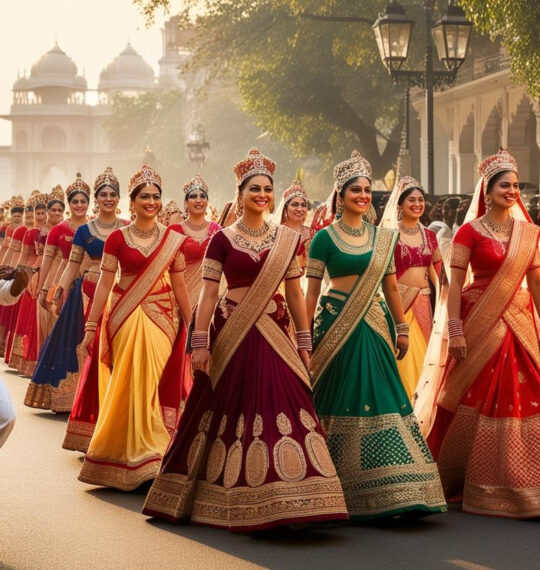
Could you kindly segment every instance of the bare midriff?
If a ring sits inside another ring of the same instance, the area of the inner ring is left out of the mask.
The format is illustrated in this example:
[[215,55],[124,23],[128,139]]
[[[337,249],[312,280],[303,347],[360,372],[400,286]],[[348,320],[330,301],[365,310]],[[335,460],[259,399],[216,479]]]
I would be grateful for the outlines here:
[[399,279],[399,283],[410,287],[423,288],[427,287],[429,285],[428,280],[428,267],[409,267],[403,274]]

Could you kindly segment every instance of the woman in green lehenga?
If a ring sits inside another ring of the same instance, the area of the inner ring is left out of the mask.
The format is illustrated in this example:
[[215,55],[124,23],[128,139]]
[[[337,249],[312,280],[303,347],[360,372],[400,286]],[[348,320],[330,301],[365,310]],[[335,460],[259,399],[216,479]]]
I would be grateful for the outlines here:
[[[333,209],[338,221],[319,231],[312,241],[306,273],[308,280],[307,304],[308,318],[315,317],[311,366],[316,411],[328,436],[328,446],[344,491],[347,507],[352,519],[361,520],[407,513],[428,514],[447,510],[437,468],[420,430],[398,372],[396,361],[404,356],[408,347],[408,332],[398,291],[393,260],[397,234],[389,229],[377,228],[362,219],[371,209],[371,166],[355,150],[350,159],[337,165],[334,172],[335,182]],[[330,288],[318,299],[325,269],[330,277]],[[385,300],[380,293],[381,285]]]

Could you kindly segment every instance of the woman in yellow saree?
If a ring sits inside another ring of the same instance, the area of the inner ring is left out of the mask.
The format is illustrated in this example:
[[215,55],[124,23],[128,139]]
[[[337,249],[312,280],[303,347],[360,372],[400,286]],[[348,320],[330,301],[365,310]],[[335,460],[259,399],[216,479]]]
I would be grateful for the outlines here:
[[86,349],[93,340],[99,316],[104,309],[119,266],[121,276],[112,291],[109,308],[104,318],[100,340],[100,356],[102,364],[99,375],[101,401],[98,419],[79,477],[81,481],[92,484],[130,490],[155,477],[170,438],[166,423],[168,417],[176,417],[177,409],[165,409],[159,395],[169,387],[160,385],[163,370],[168,359],[178,330],[177,303],[184,322],[189,322],[191,310],[183,275],[185,263],[182,247],[186,238],[154,221],[161,207],[161,178],[147,164],[132,177],[129,186],[130,199],[135,211],[135,219],[132,224],[112,232],[105,242],[101,273],[91,311],[85,327],[86,333],[81,349]]
[[[436,417],[427,440],[437,461],[448,501],[461,502],[463,510],[471,513],[518,518],[540,517],[540,356],[539,333],[535,313],[540,311],[540,259],[539,250],[540,228],[532,224],[521,201],[516,162],[505,149],[483,161],[479,168],[480,179],[464,225],[457,231],[452,245],[450,286],[448,296],[448,316],[449,354],[438,394]],[[424,417],[425,426],[431,425],[431,418]],[[466,282],[469,267],[473,279]],[[429,410],[423,409],[423,414],[429,416]]]

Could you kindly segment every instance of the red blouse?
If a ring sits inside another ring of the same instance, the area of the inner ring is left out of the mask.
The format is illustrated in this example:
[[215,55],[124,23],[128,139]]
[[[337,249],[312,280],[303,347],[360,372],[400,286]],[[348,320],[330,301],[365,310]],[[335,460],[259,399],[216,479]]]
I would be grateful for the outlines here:
[[[451,267],[466,270],[470,262],[474,280],[495,275],[505,259],[509,242],[501,242],[493,238],[480,220],[475,220],[460,227],[453,239],[450,264]],[[540,267],[540,256],[538,248],[529,269]]]
[[396,269],[396,278],[399,279],[410,267],[424,267],[428,268],[432,263],[436,264],[441,261],[441,256],[438,248],[438,244],[436,234],[431,230],[424,228],[426,239],[426,248],[422,245],[416,246],[409,245],[400,240],[397,242],[394,256]]
[[53,227],[48,234],[46,241],[44,256],[55,257],[56,253],[56,248],[60,249],[63,259],[68,261],[71,249],[73,237],[75,232],[67,220],[66,220]]
[[14,231],[10,245],[10,249],[12,252],[19,253],[21,250],[24,237],[28,230],[28,229],[25,225],[21,225]]
[[[203,279],[220,282],[221,276],[224,272],[229,290],[241,287],[251,286],[258,275],[272,246],[257,253],[253,251],[232,243],[224,230],[219,230],[212,238],[208,247],[203,265]],[[296,257],[294,257],[284,278],[289,279],[299,277],[302,273]]]
[[[101,265],[101,270],[113,272],[115,273],[120,265],[121,276],[137,275],[141,272],[141,268],[145,265],[148,258],[160,245],[170,229],[158,223],[160,237],[153,247],[143,251],[143,249],[132,241],[128,230],[129,226],[114,230],[106,239],[103,252],[103,259]],[[185,244],[185,240],[168,267],[169,273],[180,272],[185,270],[185,258],[182,249]]]
[[214,222],[210,222],[207,234],[204,240],[200,241],[191,237],[183,231],[184,229],[181,224],[174,224],[169,227],[173,230],[183,235],[187,235],[188,237],[184,244],[183,249],[186,265],[188,266],[194,263],[201,262],[204,256],[212,236],[221,229],[220,225]]

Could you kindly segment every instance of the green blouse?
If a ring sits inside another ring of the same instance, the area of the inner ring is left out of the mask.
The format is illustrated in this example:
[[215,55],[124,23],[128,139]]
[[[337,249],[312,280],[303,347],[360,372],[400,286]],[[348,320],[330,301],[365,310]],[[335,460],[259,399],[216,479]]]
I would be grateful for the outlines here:
[[[344,241],[332,224],[316,233],[312,241],[309,253],[309,257],[306,268],[306,276],[319,279],[323,279],[325,268],[331,278],[353,275],[362,275],[367,268],[371,259],[376,236],[376,227],[364,221],[367,227],[368,238],[365,244],[360,246],[353,246]],[[384,275],[394,274],[396,270],[392,255],[392,260]]]

